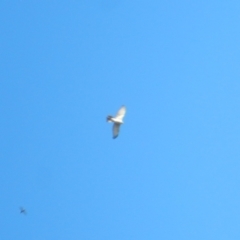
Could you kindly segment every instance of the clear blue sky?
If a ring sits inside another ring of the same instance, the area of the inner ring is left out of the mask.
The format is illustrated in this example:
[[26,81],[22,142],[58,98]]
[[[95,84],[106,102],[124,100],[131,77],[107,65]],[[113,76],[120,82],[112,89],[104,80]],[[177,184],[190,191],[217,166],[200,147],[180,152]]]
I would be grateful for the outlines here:
[[[122,240],[240,240],[240,24],[240,1],[145,0],[137,1],[98,0],[94,1],[25,1],[14,1],[1,0],[0,5],[0,113],[0,166],[0,240]],[[111,126],[105,119],[108,114],[114,114],[123,103],[127,106],[127,114],[119,136],[116,140],[112,139]],[[19,206],[25,207],[29,213],[25,216],[19,213]]]

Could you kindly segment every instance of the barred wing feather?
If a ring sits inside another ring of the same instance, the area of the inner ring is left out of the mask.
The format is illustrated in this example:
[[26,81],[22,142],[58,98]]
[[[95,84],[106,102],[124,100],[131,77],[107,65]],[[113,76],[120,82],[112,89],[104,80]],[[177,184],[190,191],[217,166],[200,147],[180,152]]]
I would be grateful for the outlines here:
[[113,138],[116,138],[118,136],[120,128],[120,124],[118,123],[114,123],[113,126]]

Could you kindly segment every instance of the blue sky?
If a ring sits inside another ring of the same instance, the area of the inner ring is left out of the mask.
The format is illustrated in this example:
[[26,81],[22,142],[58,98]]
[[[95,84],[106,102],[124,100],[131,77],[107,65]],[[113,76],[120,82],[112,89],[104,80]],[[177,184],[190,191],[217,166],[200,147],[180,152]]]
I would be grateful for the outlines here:
[[[2,1],[0,3],[1,12],[0,17],[0,112],[0,157],[1,161],[0,176],[0,204],[1,208],[0,223],[0,238],[6,240],[75,240],[79,239],[100,240],[144,239],[187,240],[240,239],[240,171],[240,114],[239,110],[240,100],[240,26],[240,1],[234,1],[123,1],[110,0],[82,1]],[[117,139],[112,139],[111,126],[105,119],[108,114],[114,114],[123,103],[127,108],[125,122]],[[28,213],[25,217],[19,213],[19,206],[25,207]]]

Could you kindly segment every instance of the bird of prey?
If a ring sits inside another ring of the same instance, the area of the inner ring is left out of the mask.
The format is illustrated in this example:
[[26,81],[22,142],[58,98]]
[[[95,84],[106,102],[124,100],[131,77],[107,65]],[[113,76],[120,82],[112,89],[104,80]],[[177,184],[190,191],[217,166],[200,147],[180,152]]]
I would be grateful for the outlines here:
[[22,207],[20,207],[20,214],[22,214],[26,215],[27,214],[26,210]]
[[114,139],[118,136],[121,123],[122,125],[123,123],[123,119],[126,113],[126,107],[124,106],[122,106],[118,111],[115,117],[109,115],[108,117],[107,115],[107,122],[111,122],[115,123],[113,125],[113,137]]

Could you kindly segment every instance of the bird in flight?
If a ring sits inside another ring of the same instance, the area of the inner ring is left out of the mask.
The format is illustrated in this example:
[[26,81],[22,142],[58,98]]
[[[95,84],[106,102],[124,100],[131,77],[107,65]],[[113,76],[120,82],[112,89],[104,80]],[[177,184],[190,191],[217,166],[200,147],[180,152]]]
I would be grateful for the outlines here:
[[108,117],[107,115],[107,122],[111,122],[115,123],[113,125],[113,137],[114,139],[117,138],[121,124],[123,124],[123,119],[126,113],[126,107],[124,106],[122,106],[118,111],[115,117],[109,115]]
[[27,214],[26,210],[22,207],[20,207],[20,214],[22,214],[26,215]]

